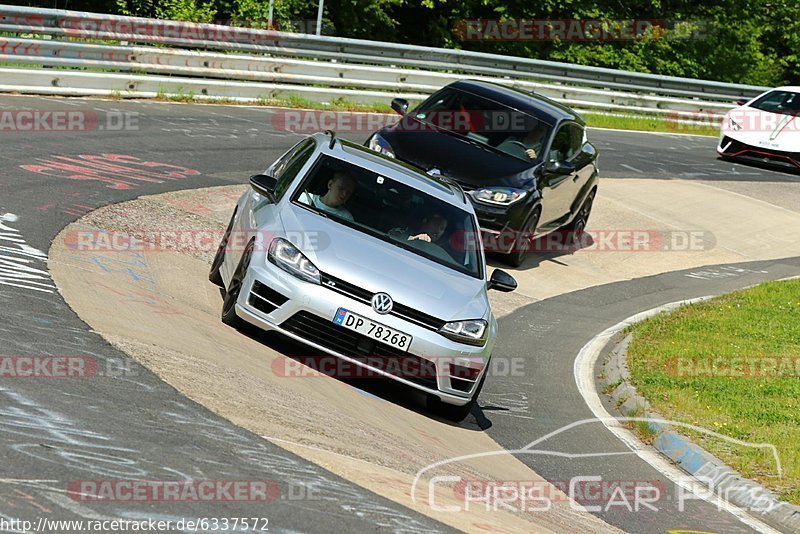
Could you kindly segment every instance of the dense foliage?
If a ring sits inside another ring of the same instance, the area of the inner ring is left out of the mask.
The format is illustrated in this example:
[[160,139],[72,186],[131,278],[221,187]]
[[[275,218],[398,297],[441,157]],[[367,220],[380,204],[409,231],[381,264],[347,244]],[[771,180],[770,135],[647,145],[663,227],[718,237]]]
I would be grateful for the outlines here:
[[[624,0],[476,0],[327,0],[324,5],[324,33],[340,36],[475,50],[653,73],[763,85],[800,83],[800,0]],[[651,19],[687,22],[668,34],[650,33],[634,40],[610,42],[580,42],[561,40],[530,42],[460,41],[453,29],[464,19],[599,19],[608,20]],[[32,5],[195,21],[230,20],[260,24],[267,20],[268,0],[36,0],[24,3]],[[315,21],[318,5],[316,0],[275,0],[274,20],[282,28],[309,29],[309,25],[298,26],[296,21]]]

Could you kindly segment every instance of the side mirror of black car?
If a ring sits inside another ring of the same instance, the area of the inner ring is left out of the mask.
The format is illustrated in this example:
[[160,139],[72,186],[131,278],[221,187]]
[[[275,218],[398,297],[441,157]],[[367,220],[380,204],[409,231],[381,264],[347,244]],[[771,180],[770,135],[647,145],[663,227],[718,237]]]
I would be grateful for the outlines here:
[[391,102],[391,108],[396,112],[401,115],[405,115],[407,111],[409,106],[409,102],[405,99],[401,98],[394,98]]
[[490,279],[487,284],[487,290],[497,290],[503,292],[509,292],[514,291],[517,287],[517,283],[513,276],[500,269],[496,269],[492,274]]
[[741,99],[737,99],[735,102],[738,106],[742,106],[746,104],[748,101],[748,100],[744,98],[739,98]]
[[549,161],[546,166],[546,172],[561,175],[569,175],[577,171],[575,165],[567,161]]
[[261,174],[250,176],[250,186],[258,193],[269,198],[271,202],[275,202],[274,192],[277,185],[277,179],[271,176]]

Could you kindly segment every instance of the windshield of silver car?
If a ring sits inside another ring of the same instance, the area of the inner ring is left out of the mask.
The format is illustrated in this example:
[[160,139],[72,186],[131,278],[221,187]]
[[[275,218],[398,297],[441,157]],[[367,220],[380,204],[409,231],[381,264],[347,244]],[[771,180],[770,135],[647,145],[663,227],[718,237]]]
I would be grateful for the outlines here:
[[[339,223],[473,277],[482,279],[483,275],[479,245],[480,235],[474,216],[470,212],[441,200],[430,194],[373,171],[327,155],[322,155],[312,168],[293,197],[293,202]],[[420,175],[419,180],[430,180]]]

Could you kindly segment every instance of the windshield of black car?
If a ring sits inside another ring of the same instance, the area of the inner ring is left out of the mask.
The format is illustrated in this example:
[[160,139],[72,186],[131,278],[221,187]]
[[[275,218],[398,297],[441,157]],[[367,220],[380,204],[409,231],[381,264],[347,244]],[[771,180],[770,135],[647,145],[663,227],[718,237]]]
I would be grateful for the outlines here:
[[489,149],[529,162],[541,159],[543,149],[550,136],[551,129],[545,122],[530,114],[522,112],[485,98],[455,89],[445,89],[435,94],[411,112],[411,116],[420,121],[433,125],[437,128],[463,136]]
[[780,90],[775,90],[764,95],[748,106],[761,110],[778,114],[791,115],[796,115],[800,114],[800,93]]
[[[483,278],[483,269],[480,261],[479,242],[480,236],[476,221],[471,213],[425,192],[367,169],[327,155],[321,155],[292,198],[293,202],[335,221],[473,277]],[[451,189],[422,176],[419,178],[449,194],[453,194]]]

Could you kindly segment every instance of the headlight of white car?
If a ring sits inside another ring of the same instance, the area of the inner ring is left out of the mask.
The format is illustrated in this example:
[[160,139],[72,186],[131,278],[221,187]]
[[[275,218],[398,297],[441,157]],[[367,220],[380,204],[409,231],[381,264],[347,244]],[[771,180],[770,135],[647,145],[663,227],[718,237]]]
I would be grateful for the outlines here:
[[276,238],[271,242],[268,254],[269,261],[296,277],[312,283],[320,284],[320,273],[316,266],[298,249],[288,241],[282,238]]
[[527,193],[525,190],[505,187],[493,187],[475,190],[469,193],[473,198],[480,202],[496,205],[507,206],[512,204],[524,198]]
[[735,131],[740,131],[743,127],[738,123],[731,117],[729,115],[728,119],[729,123],[729,129]]
[[438,331],[444,336],[459,342],[472,345],[481,346],[485,344],[487,339],[488,333],[487,322],[482,319],[473,320],[457,321],[447,323]]
[[392,148],[386,140],[376,133],[369,139],[368,146],[371,149],[375,151],[385,155],[391,158],[396,157],[392,149]]

